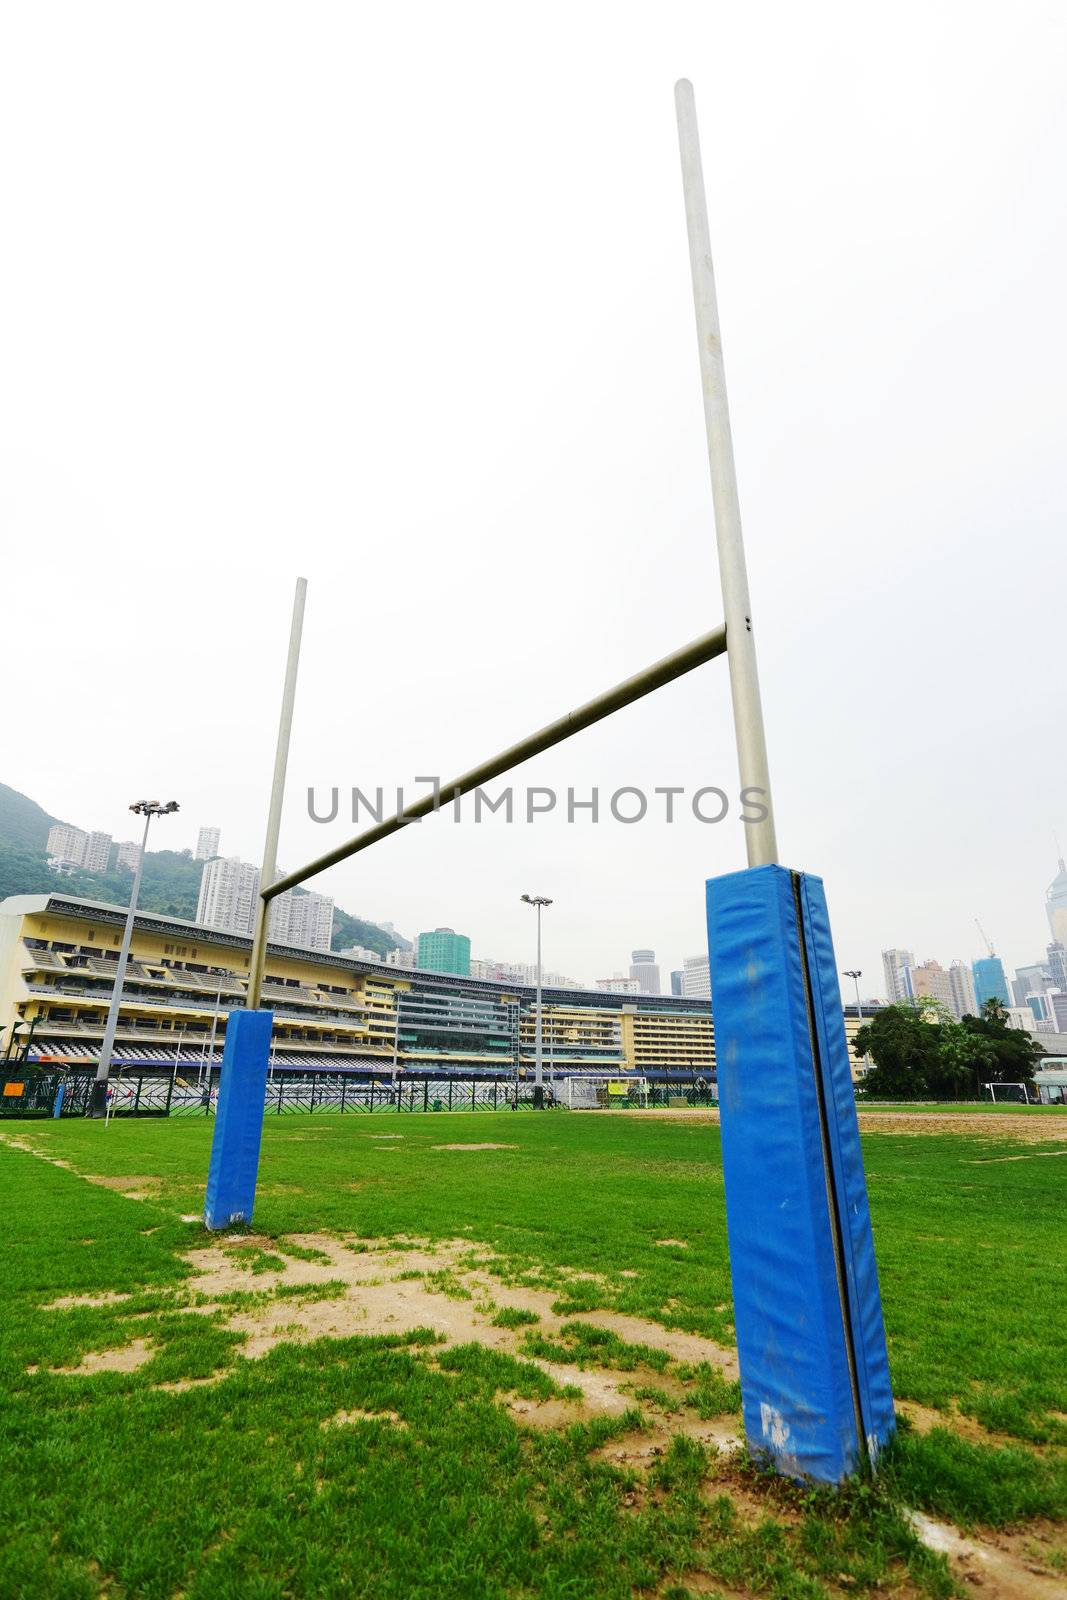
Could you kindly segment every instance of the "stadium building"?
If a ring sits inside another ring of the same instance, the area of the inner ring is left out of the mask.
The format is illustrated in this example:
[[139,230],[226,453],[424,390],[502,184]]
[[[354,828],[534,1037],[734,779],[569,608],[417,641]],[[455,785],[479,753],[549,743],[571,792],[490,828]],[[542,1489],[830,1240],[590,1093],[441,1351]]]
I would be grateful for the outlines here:
[[[535,991],[530,985],[415,969],[272,942],[268,946],[263,1005],[274,1010],[274,1071],[312,1073],[420,1071],[530,1075],[534,1065]],[[30,1060],[72,1066],[94,1066],[98,1058],[126,913],[119,907],[55,894],[11,897],[0,903],[0,1017],[6,1042],[20,1023],[33,1024]],[[244,1003],[251,943],[248,935],[147,912],[137,913],[113,1061],[129,1069],[188,1071],[221,1059],[227,1011]],[[548,987],[542,992],[545,1070],[564,1075],[681,1072],[712,1076],[714,1051],[710,1003],[701,999]]]

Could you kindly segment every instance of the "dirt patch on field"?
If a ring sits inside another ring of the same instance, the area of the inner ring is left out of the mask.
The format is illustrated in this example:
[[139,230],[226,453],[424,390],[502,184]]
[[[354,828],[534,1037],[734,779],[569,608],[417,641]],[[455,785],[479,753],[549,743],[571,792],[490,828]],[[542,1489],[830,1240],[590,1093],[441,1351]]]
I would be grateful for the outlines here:
[[153,1354],[153,1341],[146,1339],[136,1339],[124,1345],[106,1350],[87,1353],[78,1365],[72,1367],[52,1369],[60,1374],[74,1376],[90,1376],[102,1372],[132,1372],[147,1362]]
[[320,1425],[323,1430],[366,1422],[386,1423],[395,1428],[406,1429],[408,1424],[394,1411],[374,1412],[357,1409],[339,1411],[329,1418],[324,1420]]
[[140,1200],[157,1198],[162,1185],[162,1178],[154,1175],[125,1175],[117,1176],[78,1174],[90,1183],[121,1194],[125,1197]]
[[[927,1136],[959,1134],[995,1141],[1038,1143],[1067,1141],[1067,1115],[1051,1115],[1021,1110],[1017,1113],[966,1111],[910,1111],[903,1109],[889,1111],[857,1110],[860,1132]],[[719,1124],[720,1116],[717,1108],[654,1108],[650,1109],[582,1110],[572,1114],[602,1117],[626,1117],[663,1122],[675,1122]]]
[[[968,1586],[976,1586],[994,1600],[1063,1600],[1064,1582],[1062,1571],[1057,1574],[1046,1558],[1056,1549],[1050,1539],[1046,1547],[1030,1532],[1010,1535],[988,1533],[979,1538],[966,1537],[949,1524],[938,1521],[915,1511],[909,1515],[914,1531],[927,1547],[948,1557],[956,1575]],[[1033,1550],[1043,1551],[1045,1559],[1039,1565]]]
[[654,1240],[655,1245],[660,1247],[688,1249],[688,1241],[684,1241],[671,1238],[665,1238]]
[[858,1115],[860,1132],[870,1133],[924,1136],[959,1134],[992,1142],[1047,1143],[1067,1141],[1067,1117],[1021,1113],[941,1112],[910,1112],[905,1110],[881,1112],[859,1110]]
[[511,1144],[487,1142],[479,1143],[453,1143],[433,1145],[432,1149],[440,1151],[471,1151],[516,1149],[517,1145]]
[[131,1298],[130,1294],[121,1292],[106,1292],[99,1294],[68,1295],[55,1300],[42,1307],[45,1310],[64,1310],[76,1308],[99,1308],[117,1304],[126,1301]]
[[[254,1361],[282,1342],[305,1343],[315,1339],[405,1333],[428,1328],[442,1345],[476,1342],[503,1353],[533,1361],[562,1386],[572,1385],[581,1391],[581,1401],[561,1402],[569,1422],[593,1415],[620,1415],[635,1404],[632,1390],[644,1380],[664,1384],[660,1373],[623,1372],[571,1364],[561,1350],[561,1360],[534,1359],[523,1352],[523,1330],[493,1326],[493,1318],[501,1307],[535,1312],[540,1334],[554,1335],[567,1322],[596,1325],[632,1344],[650,1345],[676,1361],[713,1364],[728,1378],[737,1377],[736,1355],[710,1340],[621,1313],[604,1311],[559,1315],[551,1310],[560,1293],[557,1287],[537,1288],[500,1282],[475,1261],[470,1240],[388,1240],[373,1244],[323,1235],[293,1235],[293,1244],[318,1253],[316,1261],[287,1257],[281,1267],[251,1274],[239,1263],[235,1252],[253,1245],[269,1247],[270,1242],[250,1236],[187,1251],[184,1257],[195,1273],[185,1287],[214,1301],[220,1296],[251,1287],[272,1297],[261,1305],[233,1310],[225,1326],[244,1335],[243,1354]],[[343,1291],[328,1299],[313,1298],[316,1285],[343,1283]],[[527,1412],[534,1425],[554,1426],[540,1405]]]

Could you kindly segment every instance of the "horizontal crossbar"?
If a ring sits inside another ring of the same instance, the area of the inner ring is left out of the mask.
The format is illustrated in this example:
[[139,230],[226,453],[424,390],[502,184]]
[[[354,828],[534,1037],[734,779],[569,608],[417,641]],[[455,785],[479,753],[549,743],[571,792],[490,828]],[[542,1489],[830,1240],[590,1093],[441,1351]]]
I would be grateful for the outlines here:
[[393,816],[369,828],[329,852],[260,890],[264,902],[302,883],[499,776],[544,751],[726,652],[726,626],[720,626],[538,731],[450,783],[442,785],[439,795],[431,792]]

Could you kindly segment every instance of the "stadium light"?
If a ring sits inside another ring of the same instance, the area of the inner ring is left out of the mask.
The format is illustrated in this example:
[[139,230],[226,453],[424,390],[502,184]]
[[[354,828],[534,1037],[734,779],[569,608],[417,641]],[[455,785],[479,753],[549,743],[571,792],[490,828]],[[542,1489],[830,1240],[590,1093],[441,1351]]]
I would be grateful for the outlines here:
[[154,817],[176,813],[180,809],[178,801],[172,800],[164,803],[154,800],[139,800],[128,807],[131,811],[145,818],[141,847],[132,887],[122,943],[120,950],[90,1106],[90,1116],[106,1119],[107,1107],[108,1081],[130,948],[150,825]]
[[537,920],[536,995],[535,1016],[535,1072],[534,1109],[544,1109],[543,1070],[542,984],[542,954],[541,923],[542,909],[554,903],[547,897],[524,894],[520,897],[523,902],[536,908]]

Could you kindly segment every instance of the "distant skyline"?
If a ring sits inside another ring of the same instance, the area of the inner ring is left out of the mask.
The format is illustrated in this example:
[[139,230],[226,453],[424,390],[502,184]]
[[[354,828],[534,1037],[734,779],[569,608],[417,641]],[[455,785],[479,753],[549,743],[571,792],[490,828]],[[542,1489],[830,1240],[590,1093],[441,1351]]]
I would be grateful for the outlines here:
[[[839,967],[862,969],[864,992],[881,993],[881,949],[900,945],[945,964],[981,955],[978,916],[1010,971],[1038,959],[1049,939],[1043,901],[1067,827],[1067,742],[1058,736],[1067,486],[1063,382],[1067,10],[1047,0],[937,7],[903,3],[879,26],[844,0],[803,9],[673,5],[657,16],[548,5],[536,14],[497,8],[315,10],[296,30],[283,12],[224,7],[207,18],[138,10],[134,59],[128,9],[21,7],[4,25],[0,135],[20,155],[6,173],[4,281],[10,318],[0,379],[0,521],[22,596],[0,632],[0,673],[59,718],[46,736],[16,691],[0,707],[9,782],[78,827],[127,837],[129,803],[146,793],[181,801],[181,826],[151,842],[194,849],[199,824],[220,828],[227,853],[260,864],[294,577],[310,580],[280,857],[292,867],[342,841],[347,828],[307,817],[309,787],[394,785],[464,770],[722,620],[672,96],[682,73],[696,85],[781,860],[824,877]],[[704,948],[704,880],[745,864],[740,822],[454,824],[446,811],[309,884],[372,921],[470,931],[478,953],[533,960],[533,930],[520,894],[546,894],[544,964],[592,983],[648,946],[666,975]],[[738,788],[726,664],[717,661],[516,772],[515,782],[609,792],[620,785]]]

